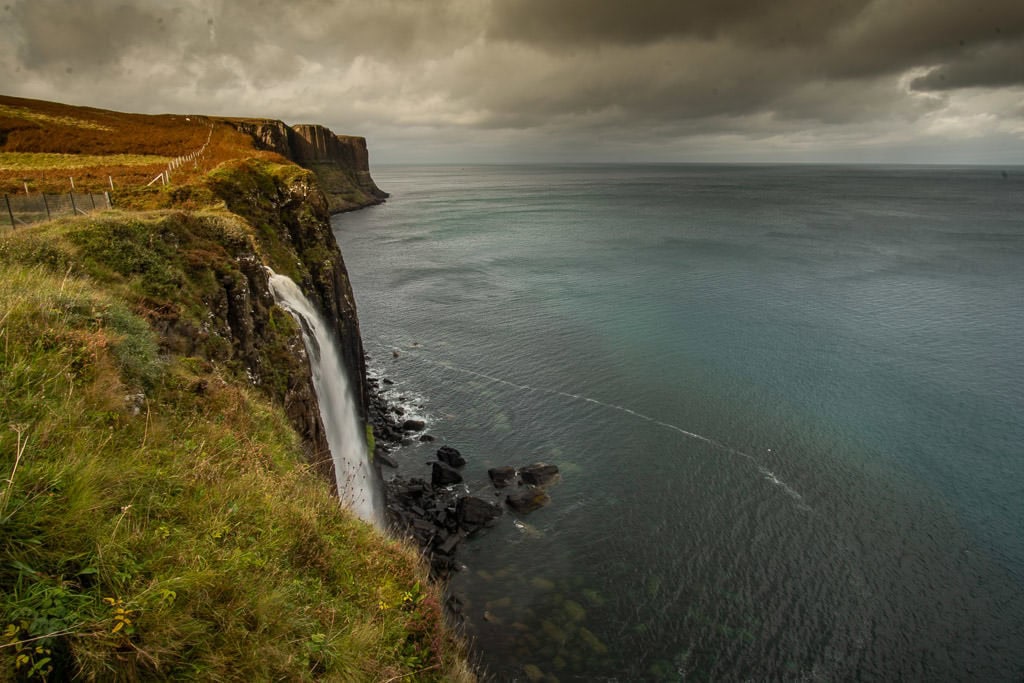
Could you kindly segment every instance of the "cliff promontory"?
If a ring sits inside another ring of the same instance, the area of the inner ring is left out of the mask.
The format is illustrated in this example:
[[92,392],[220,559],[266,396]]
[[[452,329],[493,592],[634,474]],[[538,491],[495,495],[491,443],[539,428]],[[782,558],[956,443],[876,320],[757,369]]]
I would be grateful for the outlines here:
[[316,173],[321,189],[327,198],[329,212],[334,213],[348,211],[383,202],[389,195],[377,186],[370,175],[369,156],[365,138],[357,136],[337,135],[324,126],[308,124],[291,126],[276,120],[230,119],[231,123],[240,131],[252,136],[258,149],[272,151]]

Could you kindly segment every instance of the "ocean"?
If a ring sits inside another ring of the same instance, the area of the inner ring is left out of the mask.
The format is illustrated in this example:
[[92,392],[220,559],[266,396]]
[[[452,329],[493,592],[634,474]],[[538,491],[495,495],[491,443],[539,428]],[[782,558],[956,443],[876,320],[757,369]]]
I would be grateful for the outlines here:
[[425,419],[437,443],[412,442],[395,453],[404,475],[429,477],[428,463],[443,442],[466,455],[466,488],[497,501],[486,472],[489,467],[547,461],[562,471],[547,507],[524,516],[507,511],[497,525],[463,542],[451,590],[464,601],[465,629],[494,680],[625,681],[726,680],[1022,680],[1024,671],[1024,169],[770,165],[587,165],[579,166],[393,166],[374,169],[375,180],[393,196],[384,205],[335,217],[333,225],[350,271],[371,368],[393,382],[388,395]]

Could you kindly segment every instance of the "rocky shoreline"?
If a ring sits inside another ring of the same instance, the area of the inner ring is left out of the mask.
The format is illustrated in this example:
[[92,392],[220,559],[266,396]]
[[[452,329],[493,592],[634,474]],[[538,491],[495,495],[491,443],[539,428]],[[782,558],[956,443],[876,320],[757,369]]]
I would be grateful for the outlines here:
[[[447,445],[440,446],[431,465],[431,479],[403,476],[392,453],[400,447],[413,441],[430,442],[435,438],[424,431],[427,427],[425,420],[406,418],[403,407],[391,403],[385,398],[384,389],[393,385],[390,379],[369,376],[367,381],[369,397],[368,414],[375,441],[374,460],[380,467],[393,469],[393,476],[384,476],[386,524],[393,534],[412,538],[421,549],[431,568],[432,577],[442,582],[447,580],[451,573],[460,569],[456,556],[458,548],[464,540],[498,523],[506,507],[519,514],[526,514],[546,505],[551,499],[547,489],[560,479],[558,467],[547,463],[533,463],[521,467],[505,466],[488,469],[495,502],[468,493],[464,486],[462,472],[468,461],[457,448]],[[457,616],[460,610],[458,598],[449,598],[448,606]]]

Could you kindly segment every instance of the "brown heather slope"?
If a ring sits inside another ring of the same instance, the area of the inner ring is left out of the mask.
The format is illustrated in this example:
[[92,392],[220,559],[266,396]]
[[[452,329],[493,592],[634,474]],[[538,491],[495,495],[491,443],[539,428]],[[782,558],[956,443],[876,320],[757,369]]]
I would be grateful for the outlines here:
[[[103,191],[109,189],[109,178],[113,179],[115,192],[124,192],[129,198],[140,194],[143,205],[161,205],[156,191],[135,192],[167,167],[167,159],[188,154],[202,147],[209,137],[210,143],[203,157],[195,163],[183,166],[173,175],[177,185],[195,181],[224,161],[265,154],[255,152],[252,139],[221,120],[197,115],[146,115],[116,112],[0,95],[0,193],[22,194],[26,183],[32,192],[67,192],[70,188],[69,176],[74,176],[76,188],[82,191]],[[58,156],[47,159],[43,155],[88,155],[94,157],[110,157],[110,161],[67,170]],[[30,168],[3,162],[12,153],[37,153],[39,161]],[[148,165],[138,158],[132,165],[121,164],[115,155],[132,155],[154,158]]]

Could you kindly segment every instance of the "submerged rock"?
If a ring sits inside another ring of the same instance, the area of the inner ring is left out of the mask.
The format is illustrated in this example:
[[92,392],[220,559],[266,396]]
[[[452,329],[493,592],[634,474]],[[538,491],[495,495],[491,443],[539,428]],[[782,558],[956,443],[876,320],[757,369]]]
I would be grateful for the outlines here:
[[524,483],[536,486],[545,486],[555,481],[559,475],[559,470],[557,466],[544,463],[535,463],[519,469],[519,473]]
[[535,665],[531,664],[528,664],[523,667],[523,671],[527,678],[531,683],[543,681],[545,677],[545,675],[541,669]]
[[550,502],[550,498],[544,490],[537,488],[526,488],[510,493],[505,502],[515,511],[521,513],[528,513],[538,509]]
[[579,636],[596,654],[604,654],[608,651],[606,645],[591,632],[584,627],[580,627],[579,632]]
[[584,608],[576,602],[571,600],[565,600],[562,606],[571,621],[584,621],[586,618],[586,612]]

